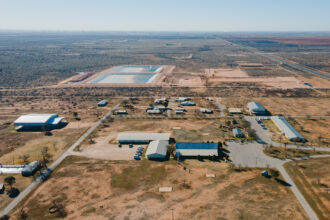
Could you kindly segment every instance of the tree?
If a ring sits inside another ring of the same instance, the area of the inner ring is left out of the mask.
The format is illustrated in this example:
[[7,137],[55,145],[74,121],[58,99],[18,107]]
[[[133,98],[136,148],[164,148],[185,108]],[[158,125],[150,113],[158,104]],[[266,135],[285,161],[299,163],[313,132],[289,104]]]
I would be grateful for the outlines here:
[[78,112],[73,112],[73,115],[76,120],[78,117]]
[[6,184],[10,186],[11,190],[12,188],[12,187],[16,182],[16,181],[15,177],[11,176],[9,176],[4,179],[4,180]]
[[5,215],[1,217],[0,216],[0,220],[9,220],[10,218],[10,216],[9,215]]
[[279,172],[276,170],[271,169],[270,172],[272,177],[273,176],[275,178],[279,177]]
[[41,151],[42,159],[45,165],[47,162],[48,162],[51,156],[49,153],[49,151],[48,147],[43,147],[43,149]]

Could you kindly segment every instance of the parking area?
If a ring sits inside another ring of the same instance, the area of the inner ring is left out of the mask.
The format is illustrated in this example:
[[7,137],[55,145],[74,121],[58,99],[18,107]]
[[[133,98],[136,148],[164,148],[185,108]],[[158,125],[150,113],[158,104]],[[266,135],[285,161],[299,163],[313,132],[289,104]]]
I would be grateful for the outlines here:
[[146,149],[146,145],[133,145],[135,146],[131,147],[128,145],[121,145],[121,147],[117,144],[108,143],[113,139],[114,135],[110,135],[106,137],[100,137],[96,139],[94,144],[91,144],[87,146],[85,146],[78,151],[72,152],[72,155],[88,157],[88,158],[92,158],[106,160],[134,160],[134,157],[138,148],[142,146]]

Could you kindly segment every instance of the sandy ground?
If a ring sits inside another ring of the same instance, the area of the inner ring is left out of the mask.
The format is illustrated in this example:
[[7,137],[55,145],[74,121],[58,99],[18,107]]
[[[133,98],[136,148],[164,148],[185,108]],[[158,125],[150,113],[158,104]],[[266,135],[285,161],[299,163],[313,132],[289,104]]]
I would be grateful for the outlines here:
[[[51,205],[51,201],[55,199],[64,205],[68,215],[66,219],[155,219],[166,220],[172,219],[172,212],[174,219],[213,219],[217,217],[223,219],[263,219],[266,214],[268,219],[304,219],[306,216],[288,187],[283,186],[275,181],[260,177],[260,170],[253,170],[242,172],[234,172],[229,169],[228,164],[223,163],[188,161],[184,165],[188,168],[185,172],[182,166],[168,162],[163,163],[155,162],[132,161],[128,162],[102,161],[87,159],[79,159],[69,158],[53,175],[52,180],[41,185],[23,204],[26,212],[33,219],[41,219],[55,217],[47,211]],[[173,187],[173,193],[159,193],[158,188],[167,186]],[[114,185],[114,181],[126,181],[124,180],[136,182],[127,188],[126,183]],[[215,174],[217,178],[207,178],[205,174]],[[135,170],[139,176],[135,176],[134,172],[128,170]],[[18,209],[14,214],[18,214]],[[160,176],[157,171],[161,172]]]
[[240,69],[221,68],[219,69],[206,69],[205,72],[206,76],[212,78],[240,78],[249,77],[248,74]]
[[181,79],[179,79],[178,84],[182,86],[202,86],[203,84],[203,83],[200,77],[198,76],[194,77]]
[[110,136],[100,137],[94,139],[95,143],[84,147],[80,148],[80,151],[73,152],[72,154],[78,156],[84,156],[84,157],[100,159],[105,160],[133,160],[138,146],[144,146],[145,148],[145,145],[136,145],[132,148],[131,148],[127,145],[122,145],[121,149],[120,147],[119,149],[118,144],[110,144],[109,142],[117,137],[114,135],[108,135]]

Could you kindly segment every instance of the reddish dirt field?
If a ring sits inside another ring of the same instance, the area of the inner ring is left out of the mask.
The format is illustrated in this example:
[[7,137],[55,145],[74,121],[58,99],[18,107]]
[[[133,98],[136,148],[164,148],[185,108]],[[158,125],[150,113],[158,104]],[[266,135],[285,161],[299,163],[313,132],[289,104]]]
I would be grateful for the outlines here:
[[263,40],[279,42],[281,43],[288,44],[311,45],[330,45],[330,36],[321,36],[319,37],[298,37],[300,38],[294,37],[290,38],[290,37],[283,37],[278,38],[266,37],[259,37],[261,38],[255,37],[233,38],[226,38],[226,40],[233,41],[265,41]]

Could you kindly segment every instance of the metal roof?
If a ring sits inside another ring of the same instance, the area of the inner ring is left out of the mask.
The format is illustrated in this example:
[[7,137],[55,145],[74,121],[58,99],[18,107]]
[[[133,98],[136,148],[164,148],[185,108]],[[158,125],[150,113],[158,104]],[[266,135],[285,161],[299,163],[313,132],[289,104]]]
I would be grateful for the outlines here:
[[102,104],[100,105],[108,104],[108,100],[102,100],[98,103],[99,105]]
[[47,123],[50,119],[55,118],[59,117],[58,116],[57,114],[27,114],[19,117],[19,118],[15,120],[14,124],[21,123]]
[[305,138],[289,123],[284,117],[280,116],[272,116],[271,118],[272,120],[281,131],[281,132],[285,134],[286,137],[290,140],[305,140]]
[[233,134],[236,135],[243,134],[241,130],[239,129],[232,129]]
[[176,143],[176,154],[178,154],[181,156],[199,156],[197,155],[204,156],[209,156],[218,155],[218,144],[216,143]]
[[157,155],[161,155],[166,156],[167,152],[168,141],[160,140],[156,140],[158,141],[151,141],[149,145],[146,152],[146,156],[151,156],[157,154]]
[[128,140],[132,141],[136,140],[140,141],[140,140],[144,141],[143,140],[151,141],[156,140],[163,140],[168,141],[170,138],[170,133],[137,133],[126,132],[122,133],[119,133],[117,137],[117,140]]
[[256,102],[249,102],[247,106],[248,106],[249,110],[252,112],[265,112],[266,110],[260,103]]

